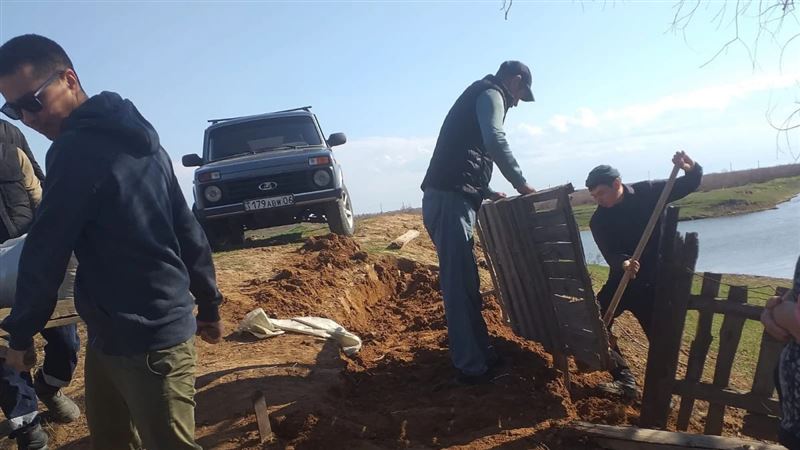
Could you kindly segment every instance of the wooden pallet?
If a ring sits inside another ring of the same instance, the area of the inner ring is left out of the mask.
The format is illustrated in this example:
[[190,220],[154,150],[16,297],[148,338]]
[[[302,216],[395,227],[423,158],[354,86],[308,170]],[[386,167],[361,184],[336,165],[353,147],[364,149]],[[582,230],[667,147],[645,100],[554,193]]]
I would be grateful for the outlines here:
[[573,215],[569,196],[575,189],[569,184],[535,193],[484,204],[479,212],[478,231],[498,296],[509,324],[517,335],[540,343],[554,356],[571,355],[590,368],[600,370],[610,368],[608,335],[600,317],[600,312],[586,265],[579,229]]
[[[45,328],[52,328],[76,323],[80,321],[80,318],[75,309],[74,300],[70,299],[66,299],[57,301],[56,307],[51,318],[47,323]],[[0,308],[0,322],[10,315],[12,308]],[[7,337],[8,333],[4,330],[0,329],[0,337]],[[4,345],[5,340],[0,340],[0,345]]]

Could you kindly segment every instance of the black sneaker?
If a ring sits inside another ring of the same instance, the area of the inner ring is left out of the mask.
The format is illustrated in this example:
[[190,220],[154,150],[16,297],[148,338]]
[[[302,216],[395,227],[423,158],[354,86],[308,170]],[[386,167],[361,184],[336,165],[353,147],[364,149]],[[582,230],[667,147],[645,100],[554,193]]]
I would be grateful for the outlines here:
[[623,369],[613,375],[615,384],[617,385],[625,396],[631,398],[637,398],[639,395],[639,389],[635,378],[629,369]]
[[48,446],[49,438],[46,432],[42,428],[38,422],[26,426],[17,430],[12,434],[15,438],[19,450],[48,450]]
[[489,346],[488,351],[489,355],[486,362],[488,369],[492,370],[493,369],[497,369],[505,366],[509,362],[504,358],[497,354],[493,346]]
[[41,377],[40,371],[34,379],[34,389],[39,399],[47,408],[51,419],[60,423],[70,423],[76,421],[81,415],[80,409],[74,401],[65,395],[60,390],[46,384]]

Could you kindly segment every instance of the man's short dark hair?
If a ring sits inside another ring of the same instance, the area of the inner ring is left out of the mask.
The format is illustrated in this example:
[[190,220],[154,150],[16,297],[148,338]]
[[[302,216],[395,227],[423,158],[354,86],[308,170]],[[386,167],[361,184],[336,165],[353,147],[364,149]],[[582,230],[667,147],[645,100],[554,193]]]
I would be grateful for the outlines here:
[[59,70],[74,69],[72,62],[62,47],[54,41],[45,37],[34,34],[27,34],[12,38],[0,47],[0,77],[12,75],[23,65],[30,64],[33,68],[35,77],[46,77]]
[[611,187],[615,180],[619,178],[620,174],[618,170],[608,165],[599,165],[592,170],[587,177],[585,185],[590,191],[601,185],[606,185]]

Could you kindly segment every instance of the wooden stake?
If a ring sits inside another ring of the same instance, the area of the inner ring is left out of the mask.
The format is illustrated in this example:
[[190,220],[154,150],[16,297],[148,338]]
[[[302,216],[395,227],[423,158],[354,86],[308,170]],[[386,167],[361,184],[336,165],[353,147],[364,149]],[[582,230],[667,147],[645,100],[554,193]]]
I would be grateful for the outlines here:
[[257,421],[260,438],[260,443],[264,443],[272,440],[273,436],[264,394],[259,391],[254,396],[254,408]]
[[397,238],[389,244],[388,249],[400,249],[404,246],[409,242],[419,236],[420,232],[416,230],[410,230],[405,233]]
[[[661,195],[643,233],[631,259],[638,261],[640,259],[645,247],[648,242],[663,211],[673,187],[680,169],[680,166],[676,164],[673,169]],[[626,270],[617,288],[607,311],[603,319],[606,326],[610,324],[614,317],[615,312],[630,280],[632,272]]]

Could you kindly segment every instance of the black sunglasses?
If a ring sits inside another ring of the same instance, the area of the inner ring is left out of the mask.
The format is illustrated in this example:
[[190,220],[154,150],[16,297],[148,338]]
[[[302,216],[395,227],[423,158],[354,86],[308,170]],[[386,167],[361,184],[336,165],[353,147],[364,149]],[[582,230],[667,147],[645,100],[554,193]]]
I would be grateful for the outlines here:
[[20,120],[23,114],[23,110],[33,113],[37,113],[43,109],[43,105],[39,97],[43,91],[65,71],[58,71],[53,74],[34,91],[26,93],[14,102],[6,102],[0,109],[4,114],[13,120]]

